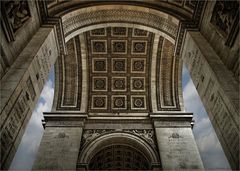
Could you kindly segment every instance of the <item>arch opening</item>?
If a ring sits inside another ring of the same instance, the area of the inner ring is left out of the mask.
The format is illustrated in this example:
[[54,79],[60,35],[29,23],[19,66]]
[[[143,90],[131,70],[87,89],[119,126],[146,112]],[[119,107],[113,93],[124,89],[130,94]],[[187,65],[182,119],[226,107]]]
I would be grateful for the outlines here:
[[130,146],[122,145],[112,145],[105,147],[98,152],[93,157],[90,161],[88,166],[89,170],[149,170],[150,168],[150,163],[143,153],[136,149]]
[[161,169],[161,163],[157,151],[153,145],[148,143],[147,141],[142,138],[130,133],[120,132],[114,132],[103,134],[92,139],[84,144],[82,149],[80,149],[79,156],[77,164],[77,170],[81,170],[82,167],[88,170],[150,170],[154,168]]

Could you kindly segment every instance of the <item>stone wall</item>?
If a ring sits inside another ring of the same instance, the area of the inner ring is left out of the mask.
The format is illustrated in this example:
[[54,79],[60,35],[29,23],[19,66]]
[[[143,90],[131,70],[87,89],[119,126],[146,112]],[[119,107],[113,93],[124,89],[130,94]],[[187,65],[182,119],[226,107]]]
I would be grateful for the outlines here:
[[1,81],[2,82],[0,92],[1,90],[1,107],[0,105],[1,117],[0,123],[1,131],[1,144],[2,142],[1,151],[1,168],[5,169],[9,166],[18,146],[25,129],[25,127],[31,115],[43,87],[48,76],[51,66],[53,66],[58,55],[58,50],[56,47],[55,33],[53,28],[40,28],[28,44],[20,54],[8,71],[3,77]]
[[238,157],[239,151],[239,94],[238,83],[233,76],[233,74],[226,67],[214,50],[201,33],[197,32],[188,32],[186,36],[185,42],[182,55],[185,64],[189,71],[192,78],[194,84],[203,103],[216,132],[222,146],[232,168],[237,170],[239,167],[239,155]]
[[155,121],[154,123],[156,134],[157,142],[159,150],[159,153],[161,157],[162,166],[163,170],[202,170],[204,169],[198,150],[191,128],[191,126],[190,122],[180,121]]
[[46,127],[44,133],[40,146],[38,156],[37,154],[37,159],[34,166],[33,165],[33,170],[75,170],[77,161],[78,153],[80,146],[82,132],[82,128],[80,127]]
[[[238,81],[240,80],[239,77],[239,42],[240,38],[239,27],[236,26],[239,25],[239,19],[236,17],[239,16],[239,1],[233,1],[225,2],[223,1],[219,2],[213,1],[209,1],[207,2],[203,18],[200,29],[200,31],[202,34],[210,44],[227,68],[232,71]],[[220,5],[220,9],[216,8]]]
[[24,1],[17,2],[11,1],[1,1],[1,8],[2,6],[1,14],[2,12],[1,20],[1,24],[0,35],[1,39],[0,44],[1,44],[0,73],[0,79],[4,75],[20,53],[23,49],[29,42],[40,26],[39,13],[37,7],[37,1],[28,1],[22,5],[21,5]]

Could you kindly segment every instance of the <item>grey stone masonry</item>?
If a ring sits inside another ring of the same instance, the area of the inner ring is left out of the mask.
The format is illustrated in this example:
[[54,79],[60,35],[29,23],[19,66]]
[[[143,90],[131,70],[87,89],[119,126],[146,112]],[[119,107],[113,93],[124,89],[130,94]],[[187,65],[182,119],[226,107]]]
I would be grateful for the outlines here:
[[57,44],[55,38],[55,33],[53,28],[40,28],[27,45],[22,51],[15,61],[11,66],[6,74],[2,77],[1,81],[0,90],[1,99],[0,108],[0,118],[1,152],[1,169],[7,169],[10,164],[15,153],[22,136],[25,130],[26,125],[30,117],[47,78],[51,67],[55,62],[58,55],[58,51]]
[[163,117],[156,117],[154,120],[154,124],[159,152],[161,159],[162,169],[165,170],[204,170],[202,162],[192,131],[191,126],[191,117],[183,117],[179,116],[178,118],[173,118],[171,115]]
[[227,157],[232,169],[237,170],[239,169],[239,101],[239,86],[231,71],[226,67],[217,54],[208,42],[202,35],[200,32],[189,31],[186,35],[182,56],[184,62],[190,73],[190,74],[207,112],[215,130],[221,144]]
[[36,160],[32,169],[35,170],[76,170],[76,167],[82,134],[83,126],[83,121],[85,116],[79,115],[63,114],[49,113],[45,113],[45,118],[46,122],[44,134],[39,148]]

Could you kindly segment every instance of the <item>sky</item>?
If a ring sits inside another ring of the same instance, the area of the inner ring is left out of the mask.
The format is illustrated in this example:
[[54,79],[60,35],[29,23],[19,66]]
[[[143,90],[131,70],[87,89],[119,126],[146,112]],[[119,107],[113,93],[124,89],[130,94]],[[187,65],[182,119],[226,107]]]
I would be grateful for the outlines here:
[[[194,116],[195,124],[193,128],[193,132],[200,154],[203,163],[206,170],[230,170],[230,167],[210,121],[198,94],[186,68],[187,67],[183,67],[183,77],[182,81],[183,89],[183,94],[185,109],[188,112],[193,112]],[[49,77],[43,89],[35,109],[29,122],[18,149],[9,170],[22,170],[27,171],[31,170],[34,161],[37,153],[44,130],[42,126],[43,112],[50,112],[52,107],[54,92],[54,68],[52,68],[50,72]]]

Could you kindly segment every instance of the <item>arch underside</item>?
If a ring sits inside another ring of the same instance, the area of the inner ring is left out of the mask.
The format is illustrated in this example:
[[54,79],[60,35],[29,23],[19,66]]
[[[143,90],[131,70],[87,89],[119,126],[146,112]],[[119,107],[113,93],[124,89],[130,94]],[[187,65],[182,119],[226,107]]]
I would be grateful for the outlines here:
[[[150,113],[160,113],[163,111],[182,111],[182,103],[181,90],[181,76],[179,71],[181,70],[181,63],[178,58],[174,56],[176,37],[179,23],[177,19],[165,13],[141,7],[129,6],[111,6],[104,7],[79,9],[62,16],[63,28],[66,44],[66,55],[62,55],[58,60],[56,64],[56,69],[57,85],[55,91],[54,110],[58,111],[67,110],[82,112],[86,112],[90,115],[106,115],[118,113],[125,116],[129,113],[136,113],[137,115],[146,116]],[[117,9],[121,7],[121,11]]]
[[88,0],[74,1],[60,1],[55,0],[51,1],[47,1],[47,7],[50,14],[53,15],[62,16],[71,11],[80,8],[84,8],[93,6],[108,5],[130,5],[141,6],[146,8],[150,8],[163,11],[163,12],[167,12],[177,18],[182,19],[192,18],[195,9],[197,5],[197,2],[193,0],[171,1],[173,0],[159,1],[147,1],[147,2],[143,0],[141,1],[137,0],[129,1],[120,1],[122,0],[116,1],[102,1],[97,0],[89,2]]
[[136,149],[132,147],[128,146],[120,145],[110,145],[112,146],[105,147],[94,156],[89,163],[89,170],[149,170],[150,168],[149,163],[144,155]]
[[155,148],[154,143],[152,138],[153,136],[152,131],[148,132],[152,137],[138,136],[128,131],[123,133],[124,132],[113,131],[109,130],[106,132],[104,131],[100,132],[90,130],[86,130],[83,134],[82,148],[80,149],[77,164],[77,170],[81,170],[81,168],[92,170],[150,170],[154,167],[161,169],[161,164],[160,159]]

